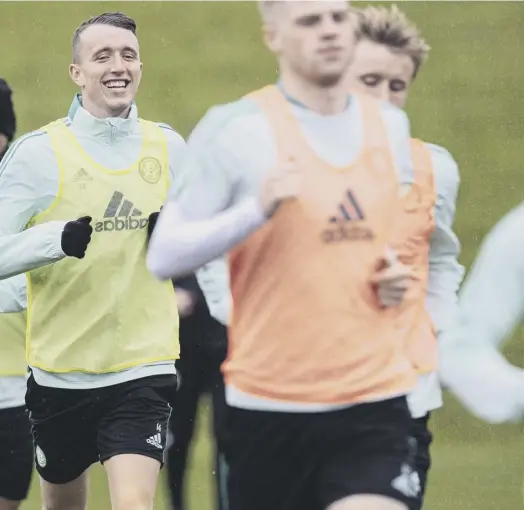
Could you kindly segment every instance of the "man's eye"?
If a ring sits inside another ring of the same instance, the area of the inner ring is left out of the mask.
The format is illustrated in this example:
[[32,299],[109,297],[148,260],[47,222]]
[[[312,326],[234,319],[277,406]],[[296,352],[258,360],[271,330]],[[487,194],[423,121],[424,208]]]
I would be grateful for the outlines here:
[[406,89],[406,84],[404,81],[400,80],[393,80],[390,84],[390,90],[394,92],[398,92],[402,91]]
[[297,20],[297,24],[301,25],[302,26],[309,26],[307,27],[313,26],[321,21],[321,17],[317,15],[312,15],[310,16],[306,16],[302,17]]
[[382,81],[381,80],[380,76],[373,74],[369,74],[361,76],[361,81],[367,86],[373,87],[378,85]]

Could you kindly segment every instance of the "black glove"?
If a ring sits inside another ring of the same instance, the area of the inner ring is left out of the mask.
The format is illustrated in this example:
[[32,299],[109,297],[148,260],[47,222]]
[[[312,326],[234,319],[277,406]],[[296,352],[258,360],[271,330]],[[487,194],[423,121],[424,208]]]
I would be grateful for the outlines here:
[[[149,215],[147,227],[147,235],[148,241],[149,241],[156,225],[160,212],[154,212]],[[162,210],[162,206],[161,209],[159,210]]]
[[76,257],[80,259],[84,258],[87,247],[91,239],[91,236],[93,229],[90,223],[93,219],[89,216],[85,216],[76,220],[67,222],[62,233],[61,243],[63,252],[68,256]]

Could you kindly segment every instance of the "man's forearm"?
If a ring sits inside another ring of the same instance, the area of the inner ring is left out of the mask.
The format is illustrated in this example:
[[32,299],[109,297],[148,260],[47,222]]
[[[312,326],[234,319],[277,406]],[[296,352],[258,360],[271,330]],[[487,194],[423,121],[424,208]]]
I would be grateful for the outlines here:
[[150,241],[147,259],[148,269],[159,279],[173,279],[188,275],[204,265],[226,253],[236,245],[241,242],[264,223],[265,218],[255,199],[249,199],[209,219],[197,221],[186,221],[175,203],[170,202],[163,208]]
[[442,382],[461,402],[468,410],[478,417],[490,423],[500,423],[517,421],[524,418],[524,370],[512,365],[494,348],[485,344],[481,346],[462,342],[455,343],[452,339],[443,339],[440,343],[440,377]]
[[8,235],[0,237],[0,281],[58,261],[65,257],[61,247],[61,234],[64,228],[65,222],[49,222],[47,223],[33,227],[20,233]]

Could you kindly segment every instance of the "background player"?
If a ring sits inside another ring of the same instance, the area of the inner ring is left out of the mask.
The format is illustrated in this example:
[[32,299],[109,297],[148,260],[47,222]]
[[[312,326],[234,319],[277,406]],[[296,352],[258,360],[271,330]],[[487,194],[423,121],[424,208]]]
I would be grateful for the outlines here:
[[[427,58],[429,47],[416,28],[395,5],[388,8],[371,6],[357,11],[357,30],[359,39],[348,75],[348,83],[351,90],[369,95],[383,101],[387,101],[402,109],[405,105],[409,89]],[[449,326],[456,313],[457,294],[464,270],[457,260],[460,252],[460,244],[452,229],[454,221],[459,184],[459,175],[457,165],[447,149],[427,143],[435,186],[436,198],[434,217],[435,224],[430,238],[429,275],[427,287],[427,307],[438,337]],[[426,479],[430,464],[430,447],[432,436],[428,428],[429,413],[442,405],[441,391],[437,371],[437,347],[433,338],[420,335],[420,348],[416,350],[414,362],[421,370],[418,385],[408,398],[414,420],[413,434],[417,441],[417,468],[422,486],[421,499],[412,508],[421,508],[425,491]]]
[[29,416],[25,404],[27,373],[25,350],[26,311],[25,280],[24,276],[16,276],[11,279],[0,281],[0,444],[0,510],[16,510],[27,497],[33,472],[33,444]]
[[[19,276],[0,282],[0,453],[0,510],[16,510],[27,496],[33,471],[33,449],[29,418],[25,405],[27,370],[25,359],[26,300],[25,277]],[[0,79],[0,160],[7,149],[8,143],[14,138],[16,126],[16,117],[11,96],[11,90],[5,81]]]
[[12,98],[12,91],[6,81],[0,78],[0,160],[1,160],[14,136],[16,131],[16,118]]
[[[167,468],[167,481],[173,509],[183,510],[187,501],[185,485],[190,450],[200,402],[203,395],[208,394],[211,398],[214,446],[216,503],[215,508],[222,510],[226,508],[224,489],[227,483],[223,467],[223,454],[220,450],[220,441],[225,410],[225,401],[223,377],[220,368],[225,358],[227,349],[227,332],[223,325],[211,317],[205,298],[194,275],[174,281],[176,291],[180,320],[180,358],[176,363],[177,375],[179,379],[179,388],[173,398],[173,405],[177,412],[171,416],[166,460]],[[215,270],[212,264],[209,268],[212,274]]]

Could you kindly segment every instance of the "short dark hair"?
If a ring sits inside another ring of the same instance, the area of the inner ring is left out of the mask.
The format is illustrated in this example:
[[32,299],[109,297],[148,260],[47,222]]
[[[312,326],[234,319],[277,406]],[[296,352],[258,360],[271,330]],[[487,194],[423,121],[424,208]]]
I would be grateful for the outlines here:
[[76,63],[78,59],[78,48],[81,34],[90,26],[97,24],[109,25],[115,27],[131,31],[132,33],[136,35],[137,26],[135,21],[124,13],[118,12],[112,12],[108,13],[104,13],[90,18],[82,22],[76,30],[72,40],[73,60]]

